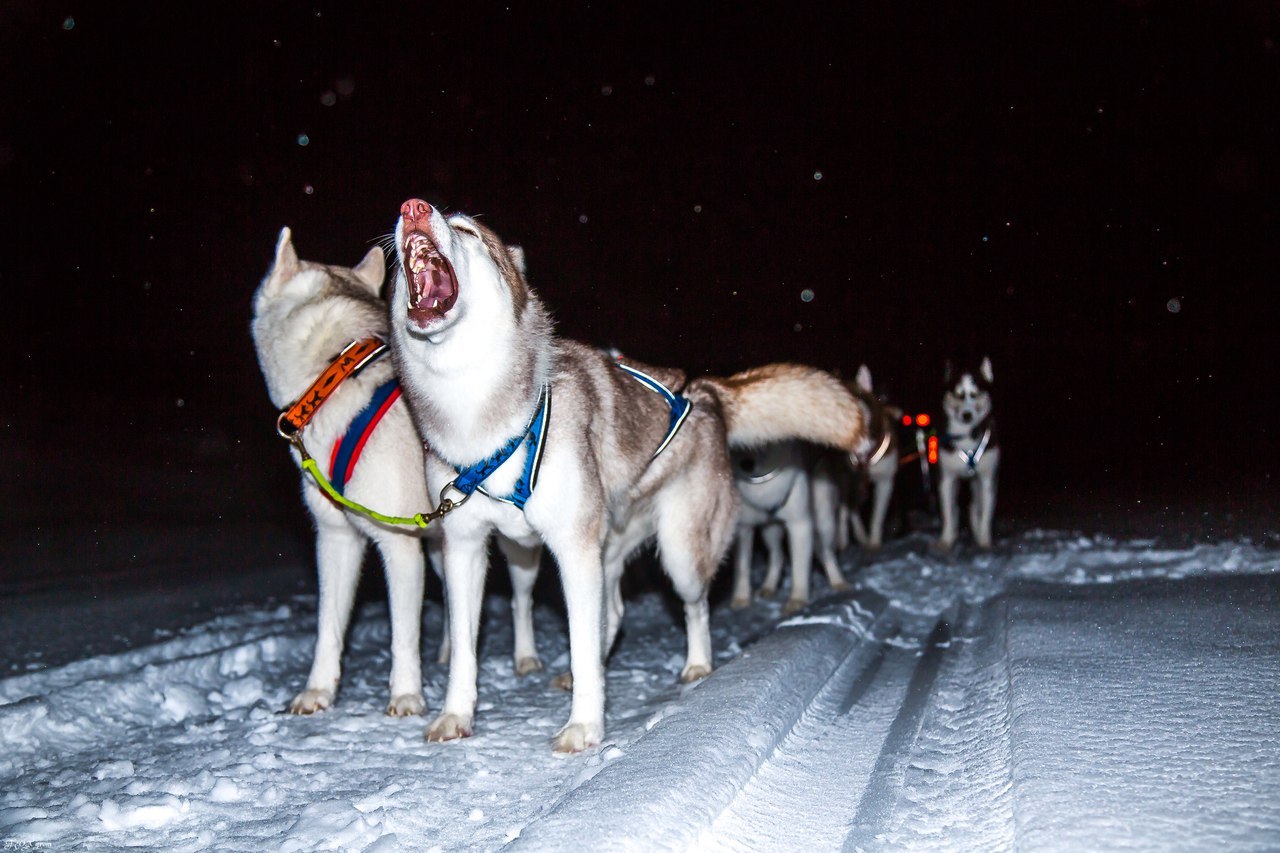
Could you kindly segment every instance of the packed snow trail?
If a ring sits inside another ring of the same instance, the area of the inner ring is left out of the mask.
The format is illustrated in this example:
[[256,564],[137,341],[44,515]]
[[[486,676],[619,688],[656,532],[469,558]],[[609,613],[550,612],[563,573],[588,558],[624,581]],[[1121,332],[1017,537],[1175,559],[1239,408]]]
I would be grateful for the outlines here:
[[[423,742],[424,719],[384,717],[389,656],[385,605],[369,605],[354,620],[337,706],[308,718],[281,712],[305,678],[314,637],[314,596],[243,609],[150,644],[0,680],[0,842],[58,849],[285,850],[564,849],[924,849],[979,850],[1191,846],[1265,849],[1280,835],[1280,634],[1280,557],[1273,548],[1237,542],[1174,549],[1148,542],[1033,531],[1003,543],[994,553],[938,558],[920,536],[899,542],[856,574],[860,592],[824,600],[778,626],[780,602],[758,602],[745,611],[715,610],[716,673],[697,686],[678,685],[685,638],[669,593],[656,589],[631,597],[620,645],[609,662],[608,740],[594,753],[565,759],[551,754],[549,740],[567,713],[569,697],[547,685],[567,663],[563,616],[545,600],[536,613],[539,648],[549,671],[519,679],[512,671],[509,606],[501,595],[487,599],[475,737],[444,745]],[[438,709],[446,669],[424,666],[428,706]],[[439,634],[440,606],[430,603],[425,618],[426,661]],[[4,600],[4,618],[22,620],[21,597]],[[63,625],[24,625],[28,632],[67,630]]]

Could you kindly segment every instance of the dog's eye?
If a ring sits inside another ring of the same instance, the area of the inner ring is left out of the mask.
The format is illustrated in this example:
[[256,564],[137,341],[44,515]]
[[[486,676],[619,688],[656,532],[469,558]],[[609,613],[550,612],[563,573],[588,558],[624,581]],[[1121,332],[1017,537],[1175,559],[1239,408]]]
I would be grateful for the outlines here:
[[479,238],[480,236],[479,232],[467,223],[460,221],[450,223],[451,227],[457,232],[463,233],[475,237]]

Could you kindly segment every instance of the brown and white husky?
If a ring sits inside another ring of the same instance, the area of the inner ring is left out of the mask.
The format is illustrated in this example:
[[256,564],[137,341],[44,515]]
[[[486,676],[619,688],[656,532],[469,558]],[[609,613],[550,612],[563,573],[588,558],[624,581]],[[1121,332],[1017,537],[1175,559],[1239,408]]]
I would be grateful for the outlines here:
[[521,543],[544,542],[558,562],[567,606],[573,695],[569,720],[553,740],[556,751],[574,752],[598,745],[604,733],[604,658],[618,631],[624,608],[618,584],[629,553],[655,536],[662,565],[684,605],[688,645],[682,681],[708,676],[712,663],[707,590],[733,534],[739,503],[730,468],[729,447],[798,437],[851,452],[865,451],[866,431],[857,402],[838,380],[823,371],[791,364],[770,365],[724,379],[703,377],[679,388],[679,371],[628,370],[603,350],[556,336],[543,302],[525,281],[523,252],[464,214],[446,215],[415,198],[403,205],[393,234],[398,260],[390,297],[392,350],[405,393],[429,450],[425,473],[430,490],[455,505],[443,519],[445,584],[449,599],[453,653],[443,710],[427,729],[427,740],[447,740],[471,734],[477,694],[476,640],[486,566],[485,543],[494,529]]

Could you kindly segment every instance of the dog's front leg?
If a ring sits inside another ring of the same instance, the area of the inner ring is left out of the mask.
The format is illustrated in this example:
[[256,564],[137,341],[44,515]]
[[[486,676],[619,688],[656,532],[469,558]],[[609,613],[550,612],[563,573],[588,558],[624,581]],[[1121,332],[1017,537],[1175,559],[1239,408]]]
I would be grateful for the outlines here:
[[317,518],[316,544],[319,594],[317,636],[312,667],[304,690],[291,701],[290,712],[297,714],[309,714],[329,708],[334,701],[340,677],[340,662],[363,557],[366,541],[345,519],[323,521]]
[[573,753],[597,746],[603,737],[605,696],[603,654],[603,634],[604,574],[600,547],[593,542],[577,548],[554,550],[560,569],[566,602],[570,643],[570,665],[573,687],[570,719],[554,738],[553,747],[556,752]]
[[442,712],[428,727],[425,738],[430,741],[445,741],[468,736],[472,733],[472,725],[477,695],[477,641],[482,598],[487,565],[486,542],[487,536],[478,531],[468,530],[455,535],[451,532],[446,535],[444,554],[445,589],[448,602],[451,653],[448,685]]
[[421,539],[396,533],[385,535],[378,544],[383,559],[388,590],[392,641],[392,666],[390,680],[391,699],[386,714],[393,716],[420,715],[425,709],[422,687],[420,640],[425,567]]
[[991,548],[993,540],[992,535],[992,529],[997,488],[995,468],[993,464],[982,476],[979,483],[975,488],[975,495],[981,494],[981,511],[978,523],[974,530],[975,539],[978,545],[983,548]]
[[537,652],[533,621],[533,589],[538,576],[542,549],[541,542],[535,542],[527,547],[503,536],[498,536],[498,544],[507,561],[513,591],[512,608],[514,635],[514,647],[513,654],[515,673],[521,676],[544,669]]
[[938,487],[938,493],[939,505],[942,518],[942,531],[937,544],[937,548],[944,551],[949,550],[954,546],[957,534],[956,526],[957,522],[957,476],[943,468]]

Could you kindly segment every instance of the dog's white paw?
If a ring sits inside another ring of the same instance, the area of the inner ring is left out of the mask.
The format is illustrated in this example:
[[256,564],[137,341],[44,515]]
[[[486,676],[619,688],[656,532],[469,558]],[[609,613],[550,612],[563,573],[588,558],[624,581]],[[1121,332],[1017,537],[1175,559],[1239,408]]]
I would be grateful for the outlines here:
[[730,605],[731,609],[740,610],[749,607],[751,602],[749,597],[736,597],[731,600]]
[[764,586],[759,589],[756,596],[763,599],[771,599],[775,597],[777,593],[777,588],[775,587]]
[[515,670],[516,675],[521,676],[534,672],[543,670],[543,665],[540,659],[536,656],[527,656],[522,658],[516,663]]
[[598,746],[603,736],[603,726],[598,724],[572,723],[567,725],[558,733],[553,741],[553,748],[554,752],[570,754],[580,752]]
[[934,553],[943,555],[951,553],[955,544],[955,540],[940,540],[934,542],[930,547]]
[[801,610],[807,605],[807,601],[803,599],[797,599],[793,598],[787,600],[782,609],[783,615],[791,615]]
[[454,714],[440,714],[428,727],[425,734],[425,739],[430,742],[443,742],[471,736],[472,728],[470,718]]
[[831,585],[832,592],[845,592],[850,590],[854,587],[846,581],[839,581]]
[[426,706],[423,696],[419,694],[401,694],[392,697],[386,709],[386,715],[400,717],[421,715],[425,710]]
[[554,677],[550,683],[553,688],[559,689],[568,692],[572,692],[573,686],[573,677],[571,672],[566,672]]
[[307,715],[328,709],[334,702],[334,692],[326,689],[308,689],[295,696],[290,705],[290,714]]
[[684,668],[680,679],[682,683],[691,683],[709,676],[712,670],[710,666],[701,664],[689,665]]

